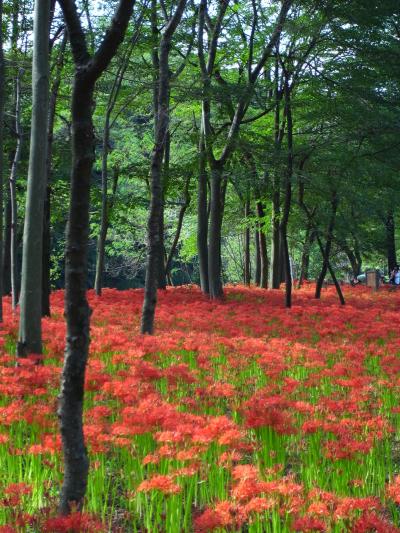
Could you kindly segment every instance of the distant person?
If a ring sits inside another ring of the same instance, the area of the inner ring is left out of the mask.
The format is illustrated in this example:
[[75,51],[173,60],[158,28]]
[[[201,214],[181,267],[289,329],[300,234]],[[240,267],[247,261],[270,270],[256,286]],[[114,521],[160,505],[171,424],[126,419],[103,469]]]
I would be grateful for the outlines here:
[[361,284],[366,282],[366,275],[367,274],[363,273],[356,276],[355,275],[351,281],[350,282],[352,286],[356,285]]
[[395,285],[400,285],[400,270],[399,265],[396,264],[390,275],[389,283]]

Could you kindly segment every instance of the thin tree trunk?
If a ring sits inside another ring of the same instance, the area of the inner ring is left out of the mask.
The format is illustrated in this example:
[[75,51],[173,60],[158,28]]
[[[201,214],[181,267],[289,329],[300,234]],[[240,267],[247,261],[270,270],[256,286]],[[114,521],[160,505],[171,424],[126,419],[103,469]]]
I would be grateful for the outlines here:
[[255,264],[255,284],[256,286],[260,286],[261,273],[261,266],[260,245],[260,231],[258,228],[255,233],[255,249],[256,253]]
[[223,288],[221,274],[221,235],[223,211],[222,186],[223,173],[223,167],[219,164],[215,162],[211,170],[211,184],[210,207],[210,217],[208,237],[209,242],[208,253],[209,295],[211,299],[220,299],[223,295]]
[[316,234],[316,238],[322,255],[327,265],[327,268],[331,276],[335,286],[341,305],[345,305],[345,301],[339,282],[338,282],[335,274],[330,262],[329,258],[330,257],[326,255],[326,249],[324,249],[322,242],[318,235],[319,234]]
[[85,370],[88,355],[90,311],[86,296],[87,284],[87,267],[91,173],[94,160],[94,137],[92,116],[93,110],[93,94],[96,81],[109,64],[124,36],[133,7],[133,0],[120,0],[116,13],[107,32],[95,55],[90,57],[74,0],[59,0],[68,29],[75,66],[75,73],[72,100],[72,163],[70,203],[66,242],[65,273],[66,282],[65,299],[65,313],[67,325],[67,336],[58,412],[60,421],[64,458],[64,477],[61,492],[59,509],[62,514],[70,514],[72,505],[81,510],[86,490],[89,462],[84,440],[82,415],[83,407]]
[[335,191],[332,196],[331,206],[332,206],[331,216],[328,227],[325,247],[323,253],[321,251],[323,258],[323,263],[320,274],[317,281],[315,294],[315,298],[319,299],[321,295],[322,286],[329,266],[329,260],[333,237],[333,230],[335,225],[337,208],[338,206],[338,200]]
[[[4,246],[3,233],[3,158],[4,145],[3,141],[4,135],[3,136],[4,128],[4,75],[5,71],[4,66],[3,39],[3,32],[0,30],[0,266],[1,270],[0,275],[0,322],[3,321],[3,279],[4,272],[3,267],[3,248]],[[0,0],[0,29],[3,29],[3,0]]]
[[27,192],[24,227],[20,309],[19,335],[17,349],[18,356],[25,356],[31,353],[42,354],[42,330],[41,326],[42,308],[42,250],[43,228],[44,196],[46,181],[48,111],[49,97],[49,28],[50,0],[43,0],[35,3],[34,16],[32,78],[32,111],[30,149]]
[[207,242],[208,234],[208,217],[207,194],[207,182],[206,161],[206,157],[204,141],[204,135],[201,128],[199,144],[199,153],[198,151],[199,163],[198,190],[197,211],[197,243],[199,262],[200,283],[201,289],[204,294],[208,294],[209,290],[208,267],[208,246]]
[[269,276],[267,243],[265,234],[263,230],[263,222],[265,215],[263,206],[261,201],[258,201],[256,205],[258,218],[259,218],[259,226],[258,239],[259,237],[258,246],[260,258],[260,277],[259,286],[262,288],[268,288],[268,274]]
[[17,208],[16,183],[18,175],[18,171],[22,150],[22,143],[21,108],[21,85],[23,73],[23,69],[20,68],[16,80],[16,96],[15,119],[15,124],[17,140],[15,153],[12,165],[10,179],[11,219],[11,241],[10,246],[11,268],[11,281],[12,307],[15,312],[18,302],[18,258],[17,253],[18,249],[17,234]]
[[11,214],[12,210],[10,194],[10,190],[9,186],[6,190],[7,192],[5,210],[5,225],[4,229],[3,268],[3,295],[11,295]]
[[[167,190],[169,179],[170,149],[170,133],[168,128],[166,133],[164,145],[164,155],[162,177],[162,200],[161,205],[159,226],[160,236],[160,244],[159,253],[160,255],[158,277],[158,288],[164,290],[165,290],[167,285],[166,280],[166,265],[164,257],[165,253],[165,241],[164,237],[165,227],[164,221],[165,201],[165,197]],[[168,106],[169,104],[169,92],[168,94]],[[169,116],[169,109],[168,114]]]
[[106,116],[103,134],[102,165],[102,177],[101,194],[102,196],[100,229],[97,246],[97,256],[95,282],[95,291],[96,295],[100,296],[102,291],[104,270],[105,248],[108,226],[108,153],[110,126],[110,108],[108,108]]
[[298,290],[302,286],[303,282],[308,279],[309,265],[310,254],[311,248],[315,235],[313,231],[311,231],[311,224],[307,223],[305,239],[303,248],[300,273],[297,285]]
[[189,207],[190,201],[189,188],[191,176],[189,173],[184,186],[184,196],[183,203],[179,212],[177,226],[173,242],[169,253],[166,259],[165,264],[165,272],[167,279],[169,278],[172,282],[170,271],[172,264],[172,262],[179,240],[183,223],[184,216],[188,207]]
[[129,65],[129,60],[139,35],[139,30],[141,22],[140,18],[138,27],[135,32],[129,47],[124,55],[121,63],[117,71],[108,100],[103,132],[102,169],[102,183],[101,187],[102,197],[101,209],[100,228],[97,244],[96,271],[94,288],[97,295],[101,295],[103,284],[105,256],[105,247],[109,225],[109,213],[111,205],[114,201],[115,194],[120,170],[116,167],[114,171],[112,197],[108,199],[108,161],[110,137],[110,132],[114,121],[111,121],[111,116],[114,110],[124,77],[124,75]]
[[282,219],[280,223],[280,238],[283,255],[283,267],[285,278],[285,304],[288,309],[292,304],[292,281],[290,259],[287,235],[287,229],[291,205],[292,191],[292,187],[291,183],[293,174],[293,126],[291,106],[291,97],[288,77],[288,73],[285,72],[284,90],[285,96],[285,105],[287,124],[287,147],[288,151],[287,160],[287,166],[285,184],[285,193],[283,210],[282,215]]
[[275,82],[275,86],[274,90],[275,98],[274,129],[275,159],[275,167],[273,177],[272,206],[272,217],[271,254],[271,276],[270,285],[272,289],[279,289],[281,282],[281,260],[280,217],[280,207],[281,181],[278,161],[278,157],[280,149],[281,140],[280,129],[280,113],[279,80],[279,60],[278,56],[279,50],[279,41],[276,48],[274,84]]
[[395,238],[395,228],[394,215],[391,210],[388,214],[385,222],[386,236],[387,259],[389,272],[390,273],[392,272],[397,263],[396,251]]
[[61,81],[61,76],[64,63],[65,50],[68,39],[67,33],[65,30],[57,59],[53,83],[50,91],[48,121],[47,158],[46,172],[47,170],[46,189],[44,199],[43,234],[42,267],[42,316],[50,316],[51,312],[50,307],[50,300],[51,284],[50,280],[51,264],[51,202],[52,178],[52,160],[53,138],[54,126],[57,100]]
[[163,199],[162,186],[162,167],[165,139],[169,126],[169,107],[168,103],[169,91],[169,54],[172,37],[181,19],[187,0],[180,0],[177,7],[164,32],[160,43],[158,108],[156,141],[153,149],[151,167],[151,195],[150,210],[148,222],[148,249],[144,300],[142,314],[141,329],[142,333],[152,334],[154,330],[154,318],[157,299],[157,289],[160,257],[160,220]]
[[248,218],[250,214],[250,202],[247,198],[245,205],[245,216],[246,226],[244,234],[244,284],[249,286],[251,281],[251,276],[250,267],[251,263],[250,258],[250,228],[248,224]]

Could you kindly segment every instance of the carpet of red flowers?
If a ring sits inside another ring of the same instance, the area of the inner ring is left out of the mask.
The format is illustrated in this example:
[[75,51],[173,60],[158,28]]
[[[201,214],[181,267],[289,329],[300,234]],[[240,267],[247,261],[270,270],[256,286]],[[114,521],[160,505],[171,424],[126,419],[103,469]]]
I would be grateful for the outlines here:
[[89,292],[92,315],[90,355],[86,383],[85,434],[92,464],[84,514],[61,518],[54,515],[62,473],[56,409],[65,333],[62,291],[52,294],[52,318],[44,320],[45,353],[43,366],[29,358],[16,368],[14,356],[17,320],[5,298],[5,321],[1,328],[0,383],[0,533],[89,531],[136,532],[307,532],[370,532],[387,533],[400,531],[400,394],[400,292],[384,288],[375,293],[360,287],[346,289],[347,306],[340,306],[331,287],[325,290],[321,301],[314,300],[312,286],[295,292],[293,309],[283,308],[283,292],[240,287],[227,288],[224,302],[210,303],[194,286],[161,291],[156,315],[157,332],[153,337],[138,334],[143,292],[106,290],[100,298]]

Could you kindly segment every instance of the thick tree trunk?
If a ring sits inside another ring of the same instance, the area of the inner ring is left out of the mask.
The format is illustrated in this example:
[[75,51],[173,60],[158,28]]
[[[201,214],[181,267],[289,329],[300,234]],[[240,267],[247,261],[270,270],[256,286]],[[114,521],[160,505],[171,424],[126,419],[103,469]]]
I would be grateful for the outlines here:
[[210,217],[208,239],[209,243],[208,254],[209,295],[211,299],[220,299],[223,295],[223,289],[221,273],[221,235],[223,212],[223,167],[216,162],[211,170],[211,184],[210,207]]
[[67,324],[67,341],[59,402],[59,413],[61,432],[63,441],[65,469],[59,510],[64,514],[70,513],[70,502],[74,502],[81,507],[86,490],[89,462],[84,440],[82,421],[85,371],[88,354],[90,309],[86,297],[87,275],[87,252],[89,221],[90,183],[92,166],[94,161],[94,139],[92,117],[94,85],[81,78],[77,72],[72,97],[72,168],[70,205],[67,232],[67,240],[65,262],[65,313]]
[[208,246],[207,242],[208,230],[208,216],[207,191],[206,152],[205,154],[204,137],[202,131],[200,135],[198,156],[199,158],[198,195],[197,204],[197,243],[199,262],[200,283],[201,289],[204,294],[208,294],[209,290],[208,267]]
[[159,85],[157,127],[151,165],[151,193],[150,210],[148,222],[148,249],[144,300],[142,314],[141,329],[142,333],[152,334],[154,330],[154,318],[157,299],[157,289],[160,266],[159,264],[162,259],[160,252],[160,223],[163,199],[162,182],[162,167],[165,139],[169,126],[169,55],[172,37],[181,19],[187,0],[180,0],[173,16],[170,20],[161,39],[160,46],[159,69],[158,81]]
[[[4,75],[5,71],[4,64],[3,41],[3,32],[0,30],[0,269],[1,267],[0,276],[0,322],[3,321],[3,279],[4,272],[3,267],[3,250],[4,246],[3,233],[3,160],[4,145],[3,141],[4,135],[3,136],[4,126]],[[0,29],[3,28],[3,0],[0,0]]]
[[23,248],[20,311],[19,336],[17,350],[18,356],[25,356],[31,353],[42,354],[42,331],[41,327],[42,307],[42,249],[43,227],[44,196],[46,180],[48,110],[49,98],[49,28],[50,0],[43,0],[35,3],[34,17],[32,79],[32,114],[29,163],[27,193],[23,239]]
[[388,268],[390,274],[397,263],[396,251],[395,238],[395,228],[394,215],[392,211],[388,213],[385,223],[386,233],[386,240],[387,256]]
[[245,205],[245,213],[246,227],[244,233],[244,284],[249,286],[251,281],[251,272],[250,267],[251,269],[250,252],[250,228],[248,224],[248,218],[250,214],[250,203],[247,198]]
[[10,253],[11,283],[12,305],[14,311],[18,303],[18,263],[17,220],[18,214],[17,207],[16,184],[18,173],[18,169],[21,157],[22,149],[22,144],[21,109],[21,84],[23,73],[23,69],[19,69],[16,81],[16,96],[15,119],[15,124],[17,140],[15,153],[12,165],[9,183],[10,183],[11,215],[11,234]]
[[87,267],[91,173],[94,160],[94,137],[92,115],[94,103],[93,96],[95,83],[109,64],[124,36],[133,7],[132,0],[120,0],[116,13],[108,30],[95,55],[91,57],[87,50],[85,35],[82,29],[74,0],[59,0],[68,29],[75,66],[75,75],[72,99],[72,164],[70,202],[66,241],[65,264],[65,313],[67,325],[67,336],[58,412],[59,416],[64,457],[64,477],[61,492],[59,509],[62,514],[71,513],[71,506],[81,509],[86,490],[89,462],[84,440],[82,415],[83,407],[85,371],[88,356],[90,311],[86,296],[87,284]]

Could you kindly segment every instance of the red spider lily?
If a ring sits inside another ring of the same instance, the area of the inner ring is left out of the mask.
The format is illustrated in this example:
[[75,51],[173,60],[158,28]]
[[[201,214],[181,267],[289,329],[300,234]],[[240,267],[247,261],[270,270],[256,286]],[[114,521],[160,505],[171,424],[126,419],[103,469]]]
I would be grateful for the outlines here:
[[181,492],[181,487],[174,482],[172,476],[164,475],[155,475],[148,480],[143,481],[138,487],[136,492],[149,492],[155,490],[159,491],[165,494],[175,494]]
[[61,516],[47,519],[43,524],[41,531],[44,533],[95,533],[108,531],[102,523],[92,516],[84,513],[75,513],[70,514],[69,516]]

